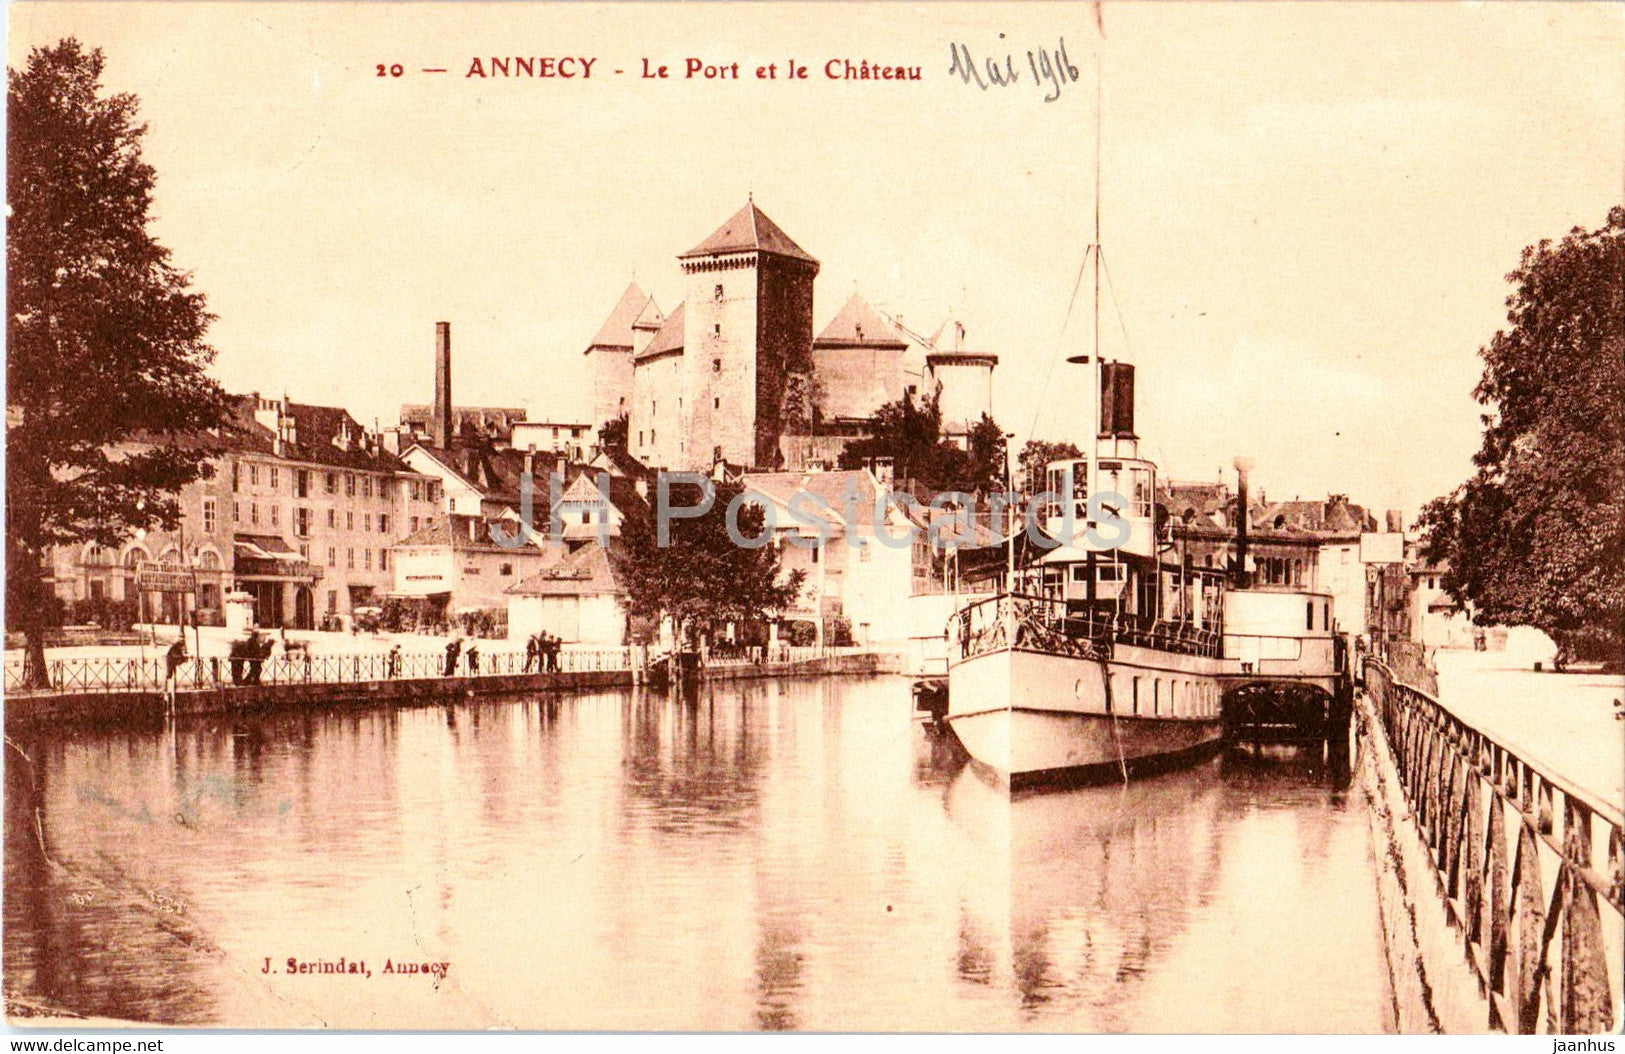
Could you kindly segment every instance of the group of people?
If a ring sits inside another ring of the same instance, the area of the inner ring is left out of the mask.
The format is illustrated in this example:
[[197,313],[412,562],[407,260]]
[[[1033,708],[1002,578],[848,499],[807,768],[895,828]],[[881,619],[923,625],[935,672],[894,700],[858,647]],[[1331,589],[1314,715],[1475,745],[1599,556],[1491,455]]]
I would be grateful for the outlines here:
[[275,644],[274,640],[252,628],[245,637],[232,642],[228,654],[231,681],[233,685],[260,685],[264,661],[269,659]]
[[479,655],[477,643],[471,639],[467,640],[466,650],[463,639],[454,639],[446,645],[443,675],[449,677],[457,673],[460,654],[466,659],[468,675],[479,674]]
[[525,673],[538,672],[557,672],[559,668],[559,657],[562,647],[562,639],[544,630],[527,638]]

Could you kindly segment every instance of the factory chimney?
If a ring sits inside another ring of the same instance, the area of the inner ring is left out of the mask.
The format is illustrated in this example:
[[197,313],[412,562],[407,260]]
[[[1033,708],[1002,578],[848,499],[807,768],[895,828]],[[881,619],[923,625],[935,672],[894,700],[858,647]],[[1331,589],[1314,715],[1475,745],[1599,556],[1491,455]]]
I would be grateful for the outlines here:
[[431,411],[431,432],[430,441],[443,450],[450,450],[455,429],[451,390],[451,349],[450,322],[436,322],[436,347],[434,404]]

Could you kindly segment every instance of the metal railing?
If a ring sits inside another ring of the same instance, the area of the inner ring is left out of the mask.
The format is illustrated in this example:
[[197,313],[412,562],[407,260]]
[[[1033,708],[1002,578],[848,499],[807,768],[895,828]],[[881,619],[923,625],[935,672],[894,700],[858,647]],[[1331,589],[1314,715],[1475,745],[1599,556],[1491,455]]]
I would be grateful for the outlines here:
[[956,612],[949,622],[952,633],[951,652],[958,660],[1008,647],[1092,660],[1111,657],[1115,645],[1129,645],[1183,654],[1219,657],[1222,637],[1220,628],[1197,628],[1189,623],[1150,619],[1118,613],[1070,610],[1065,600],[1019,594],[1005,594],[970,604]]
[[1394,760],[1403,789],[1432,860],[1451,922],[1462,936],[1465,952],[1489,999],[1489,1026],[1513,1033],[1602,1033],[1617,1028],[1613,1000],[1620,978],[1611,976],[1605,932],[1618,935],[1625,924],[1625,851],[1620,810],[1519,757],[1517,753],[1461,721],[1424,690],[1401,681],[1389,666],[1370,656],[1365,663],[1365,681]]
[[[444,650],[425,653],[379,653],[319,656],[297,654],[259,660],[210,656],[188,660],[177,669],[175,683],[179,689],[288,684],[347,683],[396,679],[428,679],[448,676]],[[167,661],[161,656],[141,658],[78,658],[47,661],[51,692],[162,691],[166,686]],[[509,650],[478,653],[477,668],[470,665],[467,651],[460,653],[451,676],[490,676],[545,672],[621,671],[633,668],[632,648],[564,649],[553,660]],[[27,692],[24,664],[8,662],[3,668],[6,693]]]

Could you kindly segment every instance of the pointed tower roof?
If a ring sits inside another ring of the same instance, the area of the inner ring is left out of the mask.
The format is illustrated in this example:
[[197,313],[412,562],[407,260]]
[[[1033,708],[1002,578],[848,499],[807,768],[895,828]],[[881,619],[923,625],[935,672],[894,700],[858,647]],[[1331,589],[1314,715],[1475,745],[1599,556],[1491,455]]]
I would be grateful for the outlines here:
[[631,326],[632,330],[658,330],[663,322],[665,317],[658,307],[652,295],[648,300]]
[[633,343],[633,326],[651,299],[633,282],[627,288],[588,347],[631,347]]
[[814,341],[814,347],[877,347],[906,348],[906,343],[892,324],[885,319],[860,295],[854,294]]
[[638,361],[643,361],[656,356],[674,352],[682,352],[684,347],[684,305],[680,303],[664,321],[641,354],[637,356]]
[[751,250],[793,258],[817,264],[817,260],[798,246],[770,219],[756,206],[752,200],[704,241],[689,251],[678,255],[680,259]]

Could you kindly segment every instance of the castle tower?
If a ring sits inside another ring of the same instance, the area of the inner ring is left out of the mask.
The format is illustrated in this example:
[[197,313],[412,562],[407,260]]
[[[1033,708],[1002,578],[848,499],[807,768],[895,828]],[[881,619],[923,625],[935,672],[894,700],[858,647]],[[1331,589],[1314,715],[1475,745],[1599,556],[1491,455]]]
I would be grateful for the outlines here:
[[633,358],[659,327],[662,317],[652,298],[648,296],[635,283],[629,285],[585,351],[591,400],[591,426],[596,428],[628,411],[632,390]]
[[904,359],[908,346],[896,328],[860,296],[855,293],[813,342],[813,355],[823,417],[826,421],[871,419],[882,405],[899,399],[905,390]]
[[786,416],[793,418],[803,411],[785,405],[805,398],[812,371],[813,284],[820,263],[797,245],[751,202],[696,247],[678,256],[687,284],[683,345],[683,386],[678,414],[687,422],[677,465],[707,471],[719,458],[737,466],[774,467]]
[[926,356],[927,390],[937,396],[944,437],[963,447],[966,443],[969,430],[986,414],[991,414],[993,371],[999,361],[997,355],[968,349],[965,345],[965,329],[958,321],[949,320],[932,340],[932,349]]

